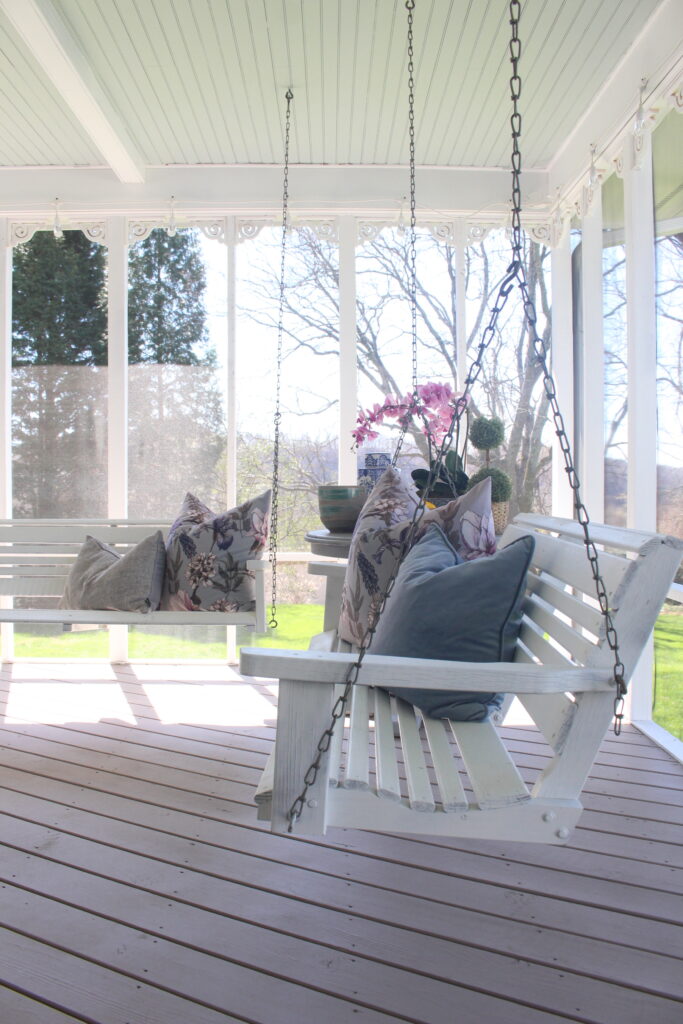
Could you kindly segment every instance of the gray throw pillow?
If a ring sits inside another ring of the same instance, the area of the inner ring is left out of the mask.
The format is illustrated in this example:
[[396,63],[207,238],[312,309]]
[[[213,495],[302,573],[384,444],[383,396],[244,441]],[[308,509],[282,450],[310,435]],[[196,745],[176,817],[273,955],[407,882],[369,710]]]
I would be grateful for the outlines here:
[[247,560],[260,557],[267,541],[271,494],[269,490],[223,513],[215,513],[191,493],[186,494],[178,517],[171,527],[167,542],[166,576],[161,602],[162,610],[237,612],[253,611],[255,607],[254,572],[246,567]]
[[[534,538],[526,535],[489,557],[464,562],[440,528],[433,523],[406,557],[399,571],[396,584],[378,624],[370,653],[409,657],[476,662],[503,662],[512,660],[521,623],[527,573],[534,548]],[[419,690],[400,688],[391,691],[435,718],[448,718],[455,721],[483,721],[502,704],[504,694]]]
[[69,575],[59,606],[65,609],[115,610],[145,613],[157,609],[161,598],[165,567],[166,555],[162,532],[158,531],[142,541],[123,555],[92,536],[87,536]]

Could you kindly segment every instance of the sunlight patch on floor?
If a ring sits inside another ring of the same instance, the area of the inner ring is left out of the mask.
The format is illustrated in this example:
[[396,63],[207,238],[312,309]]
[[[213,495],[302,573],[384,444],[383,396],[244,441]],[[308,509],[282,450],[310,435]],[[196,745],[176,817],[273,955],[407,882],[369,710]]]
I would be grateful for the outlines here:
[[3,666],[2,677],[9,681],[34,681],[43,680],[57,683],[62,681],[71,682],[80,680],[94,682],[115,682],[117,678],[117,666],[113,665],[108,662],[101,662],[69,660],[37,662],[19,661]]
[[247,726],[273,724],[276,714],[273,704],[248,684],[157,682],[144,682],[142,689],[162,724],[181,723],[192,725]]
[[6,723],[64,724],[70,722],[97,722],[103,719],[113,718],[132,724],[136,723],[129,704],[118,682],[103,681],[99,682],[27,681],[13,681],[10,685],[5,718]]
[[156,681],[183,682],[190,684],[203,685],[208,682],[220,684],[243,683],[242,677],[234,667],[221,663],[214,664],[185,662],[181,663],[149,663],[136,662],[129,664],[118,666],[123,673],[139,682]]

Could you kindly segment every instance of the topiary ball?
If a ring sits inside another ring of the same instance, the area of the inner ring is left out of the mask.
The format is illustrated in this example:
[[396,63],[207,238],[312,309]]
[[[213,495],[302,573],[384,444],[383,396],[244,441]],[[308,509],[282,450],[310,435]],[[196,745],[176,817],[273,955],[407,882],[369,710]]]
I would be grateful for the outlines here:
[[491,477],[491,498],[492,502],[505,502],[509,500],[512,492],[512,484],[508,475],[503,471],[497,468],[482,468],[470,477],[468,485],[469,490],[487,477]]
[[490,419],[483,417],[479,417],[473,421],[469,431],[469,440],[476,449],[482,451],[487,451],[498,447],[504,442],[504,426],[502,422],[497,416]]

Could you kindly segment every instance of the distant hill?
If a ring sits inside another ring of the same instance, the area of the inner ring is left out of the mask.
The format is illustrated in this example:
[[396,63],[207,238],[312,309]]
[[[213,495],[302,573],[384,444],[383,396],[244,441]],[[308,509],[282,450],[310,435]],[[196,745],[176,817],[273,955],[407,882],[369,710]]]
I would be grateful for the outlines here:
[[[683,468],[660,465],[657,469],[657,491],[658,497],[657,530],[683,538]],[[605,495],[606,517],[610,522],[620,525],[626,525],[626,505],[627,463],[623,460],[608,459],[605,463]]]
[[[683,468],[660,465],[657,469],[657,528],[660,532],[683,538]],[[627,464],[624,460],[607,459],[605,465],[605,495],[606,519],[617,525],[626,525],[626,498]],[[676,582],[683,583],[683,567],[677,573]]]

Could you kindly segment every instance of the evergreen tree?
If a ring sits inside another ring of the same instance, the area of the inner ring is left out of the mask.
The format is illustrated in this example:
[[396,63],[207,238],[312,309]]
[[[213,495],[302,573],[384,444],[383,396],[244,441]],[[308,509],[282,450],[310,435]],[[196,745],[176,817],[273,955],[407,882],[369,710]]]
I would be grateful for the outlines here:
[[[107,370],[106,249],[89,241],[80,231],[69,231],[57,240],[51,232],[38,232],[31,241],[15,249],[13,293],[13,381],[14,509],[21,516],[107,516]],[[171,238],[161,229],[130,249],[129,332],[129,424],[130,510],[132,515],[172,515],[187,489],[206,494],[224,443],[223,405],[216,378],[216,357],[209,345],[204,306],[206,281],[197,232],[181,232]]]
[[50,232],[38,232],[30,242],[15,248],[13,283],[13,388],[14,508],[17,515],[33,516],[106,515],[106,392],[107,322],[105,282],[105,251],[78,231],[67,231],[58,239]]
[[215,354],[209,348],[204,306],[206,278],[197,231],[181,231],[170,237],[164,229],[155,229],[147,238],[131,247],[129,259],[129,290],[128,337],[129,363],[172,363],[178,365],[215,364]]
[[101,366],[107,363],[107,317],[105,283],[106,252],[101,245],[90,242],[81,231],[67,231],[58,239],[50,232],[36,232],[31,241],[15,248],[13,266],[13,366],[35,365],[80,365]]
[[170,237],[164,229],[156,229],[146,239],[131,247],[129,261],[129,502],[130,514],[173,516],[186,490],[193,490],[207,502],[214,488],[215,468],[226,443],[222,399],[216,376],[216,356],[209,344],[204,302],[206,276],[197,231],[182,231]]

